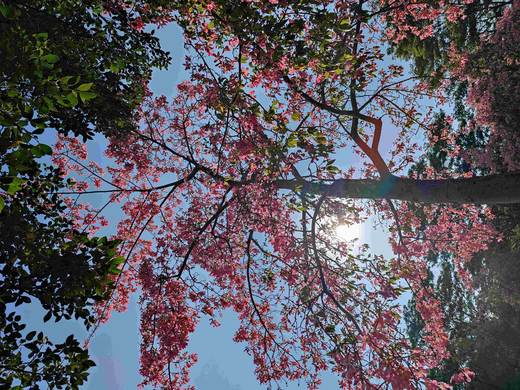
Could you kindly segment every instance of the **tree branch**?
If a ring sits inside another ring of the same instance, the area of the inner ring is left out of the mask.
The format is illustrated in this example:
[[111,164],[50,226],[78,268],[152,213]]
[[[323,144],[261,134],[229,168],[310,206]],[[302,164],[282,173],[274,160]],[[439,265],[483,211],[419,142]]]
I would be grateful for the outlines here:
[[392,199],[423,203],[496,204],[511,204],[520,203],[520,172],[468,178],[460,178],[428,180],[405,178],[390,175],[380,180],[366,179],[337,179],[330,182],[311,182],[296,179],[290,180],[278,180],[273,183],[277,188],[331,197],[361,199]]

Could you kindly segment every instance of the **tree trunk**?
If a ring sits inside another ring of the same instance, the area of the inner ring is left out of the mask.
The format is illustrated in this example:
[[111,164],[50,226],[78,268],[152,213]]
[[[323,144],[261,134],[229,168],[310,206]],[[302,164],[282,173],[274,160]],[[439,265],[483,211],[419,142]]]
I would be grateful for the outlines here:
[[342,198],[373,199],[392,199],[423,203],[513,204],[520,203],[520,172],[512,174],[501,174],[478,177],[434,180],[423,180],[397,177],[392,175],[381,180],[363,179],[338,179],[329,183],[319,182],[312,183],[300,180],[278,180],[275,185],[280,189],[304,191],[311,194]]

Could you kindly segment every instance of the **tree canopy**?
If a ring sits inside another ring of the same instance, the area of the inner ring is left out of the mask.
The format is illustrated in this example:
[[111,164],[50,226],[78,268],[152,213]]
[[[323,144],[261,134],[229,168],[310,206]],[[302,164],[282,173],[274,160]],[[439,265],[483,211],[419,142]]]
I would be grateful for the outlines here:
[[158,39],[150,32],[143,31],[141,26],[151,20],[159,22],[157,10],[161,2],[108,3],[103,1],[6,1],[0,3],[0,173],[0,388],[40,388],[45,384],[52,388],[78,388],[87,378],[89,368],[94,365],[85,347],[71,335],[58,344],[42,332],[28,328],[18,309],[21,304],[40,304],[45,312],[44,320],[80,319],[88,329],[95,323],[94,303],[108,298],[113,282],[109,276],[119,273],[120,257],[117,250],[118,240],[90,236],[88,228],[76,226],[64,211],[67,207],[57,193],[67,187],[63,172],[50,165],[51,147],[42,142],[42,134],[52,132],[79,137],[83,142],[98,133],[122,137],[135,126],[135,112],[145,93],[145,86],[154,67],[163,67],[169,62],[169,55],[160,49]]
[[[341,389],[445,389],[468,385],[480,371],[470,365],[480,360],[479,352],[467,355],[451,341],[465,339],[452,324],[469,324],[475,313],[465,313],[492,267],[480,274],[471,268],[479,256],[498,256],[504,231],[510,228],[500,213],[520,201],[518,108],[513,101],[518,97],[520,1],[308,0],[225,0],[164,2],[149,23],[175,22],[183,29],[186,54],[183,64],[190,77],[178,84],[174,97],[155,96],[145,88],[137,112],[117,131],[99,128],[107,137],[107,167],[90,160],[85,145],[76,138],[60,135],[53,152],[53,164],[72,178],[67,189],[56,189],[75,227],[95,232],[107,223],[104,209],[89,204],[87,195],[105,196],[105,204],[120,203],[123,215],[114,234],[121,262],[107,298],[98,305],[98,324],[108,319],[112,310],[125,311],[130,295],[139,289],[141,312],[141,373],[144,385],[167,389],[190,388],[189,370],[198,357],[187,350],[189,338],[203,314],[217,327],[223,309],[235,310],[241,322],[233,340],[246,343],[260,382],[280,387],[285,381],[304,381],[309,388],[319,388],[321,371],[337,372]],[[393,256],[381,256],[336,235],[336,227],[381,219],[387,225]],[[477,307],[482,314],[496,286],[491,282]],[[131,27],[138,32],[143,26],[137,18]],[[411,298],[405,311],[402,301]],[[147,11],[136,6],[137,15]]]

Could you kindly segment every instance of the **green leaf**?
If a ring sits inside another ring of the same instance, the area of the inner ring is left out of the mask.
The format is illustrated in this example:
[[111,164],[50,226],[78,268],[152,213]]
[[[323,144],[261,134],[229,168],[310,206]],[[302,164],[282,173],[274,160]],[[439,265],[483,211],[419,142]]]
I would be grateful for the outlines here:
[[39,157],[41,157],[45,155],[51,155],[52,153],[52,149],[50,146],[43,144],[39,144],[31,148],[31,151],[34,156],[38,158]]
[[80,91],[79,94],[79,96],[83,103],[85,103],[93,99],[97,96],[97,94],[92,92],[88,92]]
[[71,106],[76,106],[78,104],[78,100],[77,95],[75,91],[73,91],[66,96],[66,97],[69,102],[70,102]]
[[20,190],[22,185],[22,184],[26,181],[18,177],[15,177],[9,185],[7,191],[10,195],[14,195],[16,192]]
[[60,84],[65,85],[65,86],[68,85],[71,79],[75,77],[73,76],[65,76],[59,79]]
[[292,135],[288,138],[287,143],[287,147],[292,148],[297,146],[298,142],[296,138]]
[[59,104],[64,107],[69,107],[70,105],[70,103],[66,102],[63,98],[63,97],[58,95],[57,97],[56,95],[56,99]]
[[50,320],[52,314],[51,311],[48,311],[45,316],[44,315],[43,321],[46,322]]
[[109,269],[109,273],[113,275],[119,275],[122,271],[121,269],[116,266],[112,265]]
[[0,211],[1,213],[4,208],[5,206],[5,201],[3,197],[0,197]]
[[4,18],[9,18],[13,16],[14,14],[12,8],[4,4],[0,4],[0,15],[1,13]]
[[53,54],[48,54],[46,55],[41,57],[44,61],[50,64],[54,64],[54,63],[58,62],[59,58],[57,55]]
[[48,33],[44,32],[40,33],[39,33],[32,35],[36,38],[40,40],[47,40],[48,38]]
[[26,339],[28,340],[32,340],[35,336],[37,332],[36,331],[32,331],[30,332],[26,335]]
[[328,165],[326,168],[326,170],[330,173],[335,174],[340,172],[340,169],[337,167],[332,165]]
[[47,106],[50,111],[56,111],[54,104],[54,103],[49,97],[45,96],[43,96],[43,100],[44,100]]
[[94,83],[83,83],[85,84],[81,84],[77,89],[79,91],[89,91],[91,88],[93,84]]
[[112,261],[113,264],[119,265],[124,263],[125,261],[125,257],[121,256],[117,256],[119,257],[115,257]]
[[119,68],[118,64],[112,63],[114,64],[110,64],[110,71],[114,73],[118,73],[120,70],[120,66]]

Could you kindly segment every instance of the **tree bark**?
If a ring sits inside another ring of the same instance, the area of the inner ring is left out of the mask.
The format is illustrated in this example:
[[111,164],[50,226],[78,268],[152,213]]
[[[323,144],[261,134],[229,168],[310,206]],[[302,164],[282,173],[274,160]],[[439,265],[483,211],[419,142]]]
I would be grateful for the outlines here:
[[431,180],[426,180],[403,178],[391,175],[380,180],[366,179],[338,179],[331,182],[309,182],[301,180],[279,180],[275,183],[278,188],[296,191],[305,191],[306,193],[341,198],[368,199],[391,199],[423,203],[494,204],[509,204],[520,203],[520,173],[511,173],[468,178],[462,178]]

